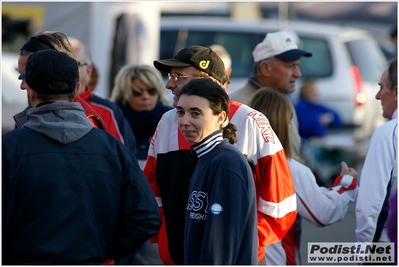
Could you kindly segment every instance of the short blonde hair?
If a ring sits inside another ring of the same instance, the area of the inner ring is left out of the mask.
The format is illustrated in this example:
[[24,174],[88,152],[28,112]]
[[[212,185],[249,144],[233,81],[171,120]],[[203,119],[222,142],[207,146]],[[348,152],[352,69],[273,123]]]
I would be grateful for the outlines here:
[[112,91],[111,97],[111,101],[115,102],[122,101],[123,104],[127,104],[132,94],[131,84],[134,79],[138,79],[148,86],[156,88],[158,93],[159,99],[163,104],[169,106],[170,104],[166,97],[166,93],[165,89],[163,85],[163,81],[160,72],[153,67],[148,65],[140,65],[130,64],[122,67],[117,74],[115,78],[115,84]]

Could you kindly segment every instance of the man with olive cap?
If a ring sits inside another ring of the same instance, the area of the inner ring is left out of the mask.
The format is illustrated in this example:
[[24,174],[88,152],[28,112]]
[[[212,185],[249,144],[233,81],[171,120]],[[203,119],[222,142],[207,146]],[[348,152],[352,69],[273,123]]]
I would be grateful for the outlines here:
[[30,55],[24,72],[18,78],[22,80],[20,88],[26,90],[29,104],[26,124],[2,136],[2,263],[9,265],[37,264],[42,265],[100,264],[107,261],[124,257],[156,233],[160,226],[160,215],[153,193],[134,156],[127,147],[108,133],[93,126],[87,118],[81,104],[73,101],[75,94],[79,87],[77,62],[66,54],[55,50],[43,50]]
[[[266,87],[276,90],[284,94],[288,94],[295,91],[296,80],[302,76],[299,66],[301,57],[311,57],[312,53],[299,49],[295,42],[293,37],[288,33],[284,31],[278,31],[280,32],[268,33],[263,41],[256,46],[252,53],[255,65],[254,64],[252,75],[245,86],[229,95],[231,100],[243,103],[249,105],[252,97],[259,88]],[[290,124],[290,138],[292,141],[293,158],[300,159],[300,149],[301,139],[298,130],[298,122],[296,114],[294,109],[294,115]]]
[[[229,121],[237,127],[237,141],[235,145],[246,157],[252,168],[257,194],[258,250],[258,262],[264,262],[265,251],[264,246],[281,240],[294,222],[296,217],[296,199],[295,190],[287,161],[280,141],[275,134],[266,117],[261,113],[241,103],[230,101],[229,106],[230,112]],[[184,264],[184,235],[185,219],[190,181],[198,159],[191,149],[193,143],[189,143],[180,132],[177,122],[177,115],[176,110],[170,110],[164,114],[159,123],[151,141],[144,172],[152,188],[160,209],[163,222],[159,232],[151,241],[157,243],[160,256],[164,264]],[[153,61],[154,66],[160,71],[168,73],[169,79],[165,87],[174,93],[174,106],[178,103],[181,88],[191,80],[199,78],[206,78],[210,79],[224,89],[230,83],[225,71],[224,63],[214,50],[210,48],[196,45],[187,47],[181,50],[172,58]],[[195,200],[200,205],[206,205],[207,197],[199,193]]]

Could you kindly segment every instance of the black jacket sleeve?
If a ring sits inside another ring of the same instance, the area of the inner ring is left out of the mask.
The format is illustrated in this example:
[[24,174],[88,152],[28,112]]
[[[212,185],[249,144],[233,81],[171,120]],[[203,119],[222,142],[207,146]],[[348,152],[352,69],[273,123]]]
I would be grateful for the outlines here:
[[161,225],[161,219],[159,209],[156,201],[151,189],[136,160],[133,155],[134,160],[127,169],[126,178],[122,181],[118,220],[115,236],[114,244],[111,257],[113,259],[119,259],[126,256],[158,232]]

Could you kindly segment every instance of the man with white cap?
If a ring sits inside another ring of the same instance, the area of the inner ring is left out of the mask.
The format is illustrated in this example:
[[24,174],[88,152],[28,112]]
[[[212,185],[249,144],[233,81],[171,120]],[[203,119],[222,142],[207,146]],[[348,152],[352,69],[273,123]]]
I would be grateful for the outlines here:
[[[284,94],[288,94],[294,92],[296,79],[302,76],[299,66],[301,57],[311,57],[312,53],[299,49],[294,41],[294,37],[284,31],[278,31],[280,32],[268,33],[263,41],[256,46],[252,53],[255,63],[252,75],[245,86],[234,93],[230,94],[230,99],[241,103],[248,104],[257,90],[262,87],[267,87],[278,91]],[[295,111],[290,125],[292,130],[290,130],[293,149],[293,156],[299,160],[300,148],[300,144],[301,140],[298,131],[298,123]]]

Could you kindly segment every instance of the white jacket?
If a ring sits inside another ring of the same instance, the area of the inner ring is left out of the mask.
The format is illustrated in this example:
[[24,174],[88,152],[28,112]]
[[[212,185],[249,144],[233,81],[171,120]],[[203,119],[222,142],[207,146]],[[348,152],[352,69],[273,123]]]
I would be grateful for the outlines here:
[[[322,227],[341,221],[347,212],[349,203],[355,201],[358,189],[356,179],[350,175],[338,176],[335,181],[332,188],[321,187],[317,184],[316,179],[310,168],[293,159],[289,159],[289,164],[294,182],[297,196],[297,212],[300,217],[317,226]],[[297,231],[297,226],[295,223],[282,241],[266,247],[266,265],[296,265],[301,264],[299,254],[299,237]]]
[[[392,119],[379,127],[375,130],[371,138],[369,147],[360,178],[359,193],[356,202],[356,234],[357,242],[372,242],[376,231],[378,218],[383,207],[384,201],[387,195],[391,196],[397,187],[397,159],[396,155],[397,151],[397,109],[393,115]],[[384,225],[379,241],[389,241],[386,231],[386,225]],[[388,185],[390,182],[390,191],[387,192]]]

